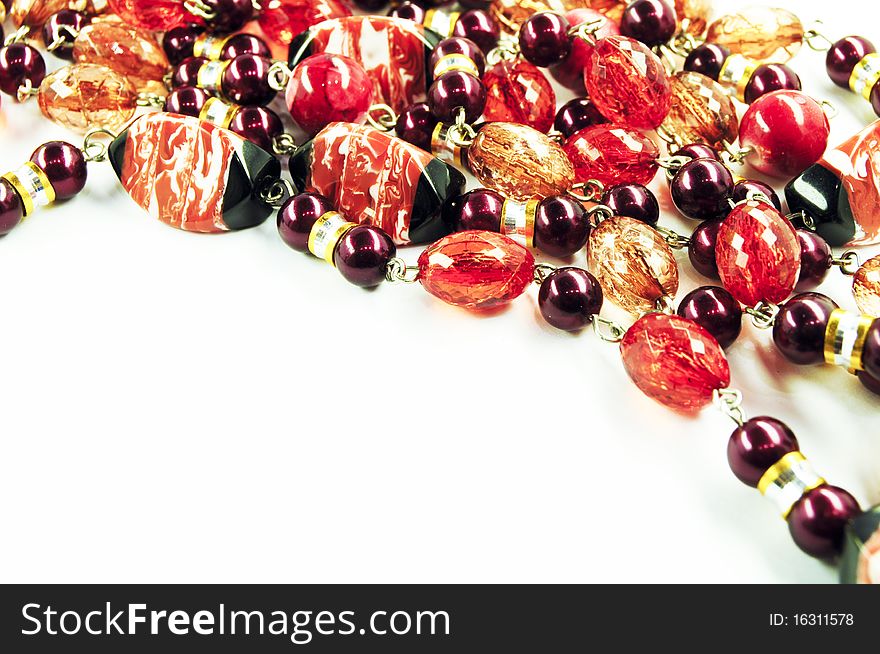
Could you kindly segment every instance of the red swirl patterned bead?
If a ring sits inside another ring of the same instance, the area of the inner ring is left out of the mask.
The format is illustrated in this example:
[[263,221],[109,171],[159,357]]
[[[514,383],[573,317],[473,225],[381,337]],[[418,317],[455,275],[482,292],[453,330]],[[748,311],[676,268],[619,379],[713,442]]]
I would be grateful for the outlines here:
[[635,183],[646,185],[654,178],[658,167],[659,148],[650,138],[636,131],[612,124],[602,124],[585,128],[575,133],[564,142],[563,149],[574,166],[576,182],[585,182],[590,179],[595,179],[607,186],[623,183]]
[[293,38],[307,29],[311,26],[328,19],[351,16],[351,9],[344,1],[336,0],[271,0],[263,4],[263,9],[258,18],[258,22],[264,34],[275,43],[282,45],[289,45]]
[[620,345],[624,367],[630,377],[644,394],[676,411],[687,412],[697,411],[712,401],[713,391],[726,388],[730,381],[729,365],[722,349],[708,331],[693,322],[677,316],[658,313],[651,313],[642,317],[628,329]]
[[443,238],[428,247],[418,258],[419,280],[427,291],[447,303],[472,310],[486,310],[506,304],[522,294],[533,280],[535,262],[532,254],[525,248],[509,238],[493,232],[472,230],[456,233]]
[[792,292],[797,282],[800,268],[800,246],[795,229],[785,217],[771,205],[754,199],[735,206],[719,227],[715,250],[718,273],[725,288],[740,302],[748,306],[754,306],[760,302],[778,303],[784,301]]
[[499,121],[523,124],[545,133],[551,128],[555,117],[556,96],[554,90],[542,71],[534,65],[523,59],[517,59],[512,61],[504,60],[487,70],[482,79],[488,96],[483,110],[483,118],[488,122]]
[[611,121],[630,128],[654,129],[660,125],[669,111],[671,102],[671,87],[663,65],[659,58],[643,44],[633,39],[621,36],[610,36],[597,42],[590,54],[584,70],[584,82],[588,95],[603,115]]

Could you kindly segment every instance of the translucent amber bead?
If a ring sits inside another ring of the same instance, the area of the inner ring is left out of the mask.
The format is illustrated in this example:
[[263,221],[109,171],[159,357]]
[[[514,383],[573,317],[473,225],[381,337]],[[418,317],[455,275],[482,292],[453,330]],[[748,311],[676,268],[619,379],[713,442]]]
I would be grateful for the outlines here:
[[575,167],[575,181],[585,182],[591,179],[597,180],[606,186],[622,183],[634,183],[646,185],[654,178],[658,167],[659,148],[650,138],[636,131],[613,125],[601,124],[579,130],[566,140],[563,149]]
[[615,23],[619,23],[629,0],[492,0],[490,8],[490,14],[503,31],[513,35],[517,34],[521,25],[533,14],[543,11],[551,11],[562,14],[572,9],[587,8],[597,11]]
[[183,0],[109,0],[114,13],[120,17],[126,24],[148,30],[165,32],[180,24],[190,22],[201,22],[201,20],[187,10]]
[[675,0],[675,10],[680,25],[686,33],[696,36],[701,36],[706,29],[711,6],[711,0]]
[[166,90],[162,78],[168,71],[170,65],[166,55],[154,37],[146,31],[118,23],[100,22],[84,27],[75,40],[73,48],[73,57],[76,62],[104,65],[125,77],[139,92],[165,94]]
[[791,59],[799,50],[803,41],[804,29],[800,19],[785,9],[760,6],[753,6],[738,13],[721,16],[709,26],[706,37],[707,42],[725,46],[733,53],[737,53],[761,63],[784,63]]
[[642,222],[628,217],[617,216],[603,221],[591,232],[588,243],[588,268],[599,281],[606,298],[633,314],[640,314],[654,309],[660,299],[674,297],[679,285],[679,273],[673,253],[663,237],[654,229]]
[[79,11],[84,11],[88,4],[86,0],[13,0],[5,4],[8,8],[8,16],[16,27],[26,25],[30,27],[39,28],[54,14],[62,10],[69,9]]
[[494,189],[511,199],[523,201],[535,196],[542,197],[561,194],[574,184],[574,167],[562,148],[544,134],[526,126],[500,122],[486,124],[478,133],[468,152],[468,163],[471,170],[482,185]]
[[43,114],[51,120],[69,129],[83,133],[93,128],[101,127],[114,131],[131,119],[137,109],[137,93],[131,84],[122,76],[103,66],[92,64],[75,64],[61,69],[47,76],[41,84],[38,95],[38,104]]
[[513,61],[502,61],[487,70],[482,79],[487,93],[487,98],[482,117],[487,121],[500,121],[517,123],[529,126],[546,133],[552,125],[555,117],[556,96],[554,90],[542,71],[534,65],[523,59],[517,59]]
[[693,143],[702,143],[718,148],[726,141],[732,144],[738,137],[738,120],[735,107],[731,98],[719,84],[707,76],[695,72],[681,71],[670,78],[671,90],[671,107],[660,128],[674,139],[677,145],[681,146]]
[[864,263],[859,269],[853,279],[853,291],[856,303],[859,308],[863,313],[880,319],[880,255],[877,255]]

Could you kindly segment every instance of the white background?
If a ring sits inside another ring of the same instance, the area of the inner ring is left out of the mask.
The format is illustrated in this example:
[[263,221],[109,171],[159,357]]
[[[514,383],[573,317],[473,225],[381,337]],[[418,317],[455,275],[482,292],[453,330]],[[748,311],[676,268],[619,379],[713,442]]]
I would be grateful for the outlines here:
[[[546,327],[536,309],[536,286],[501,314],[480,318],[441,303],[416,286],[387,285],[371,293],[350,285],[323,262],[288,249],[277,236],[273,218],[257,229],[211,237],[179,232],[144,215],[121,190],[108,164],[92,164],[87,189],[78,199],[42,210],[0,241],[0,486],[2,582],[833,582],[837,571],[800,553],[772,504],[734,478],[726,463],[726,443],[734,423],[710,408],[694,419],[682,418],[642,395],[625,375],[616,348],[587,332],[574,336]],[[749,326],[729,352],[734,386],[744,391],[749,415],[774,415],[793,427],[804,451],[827,480],[851,490],[865,507],[880,501],[880,402],[840,367],[798,368],[780,359],[767,333]],[[3,169],[14,169],[46,139],[81,139],[40,117],[35,101],[20,107],[3,97],[0,154]],[[824,72],[824,55],[805,48],[792,63],[809,93],[838,105],[831,141],[838,142],[874,118],[867,102],[831,84]],[[871,3],[779,0],[809,24],[821,17],[831,39],[857,32],[880,43],[879,12]],[[834,270],[820,290],[854,310],[848,279]],[[682,294],[702,283],[681,251]],[[665,211],[661,223],[687,233],[693,226]],[[716,16],[746,3],[716,1]],[[414,263],[418,248],[401,253]]]

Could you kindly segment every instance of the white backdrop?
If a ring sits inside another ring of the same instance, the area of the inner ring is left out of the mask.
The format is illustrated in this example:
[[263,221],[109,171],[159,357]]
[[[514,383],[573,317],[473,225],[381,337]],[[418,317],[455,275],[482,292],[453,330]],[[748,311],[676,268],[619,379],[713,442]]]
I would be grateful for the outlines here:
[[[643,396],[626,377],[616,348],[587,332],[574,336],[546,327],[536,309],[536,286],[501,314],[480,318],[437,301],[417,286],[387,285],[371,293],[350,285],[321,260],[289,250],[277,236],[273,218],[257,229],[217,236],[184,234],[149,218],[122,192],[109,165],[90,165],[88,188],[78,199],[40,211],[0,242],[0,489],[2,582],[833,582],[837,571],[799,552],[773,506],[729,473],[725,447],[734,423],[710,408],[694,419],[682,418]],[[747,326],[729,353],[734,386],[743,390],[749,415],[772,414],[792,426],[806,455],[829,481],[851,490],[865,507],[880,501],[880,401],[840,368],[790,366],[775,351],[768,333]],[[42,118],[34,102],[19,107],[4,96],[0,149],[3,169],[13,169],[46,139],[81,139]],[[874,118],[868,103],[833,85],[824,73],[824,55],[804,48],[793,62],[808,92],[838,105],[831,141],[839,141]],[[809,23],[821,17],[831,39],[857,32],[880,43],[880,10],[860,1],[775,0]],[[853,309],[849,280],[834,270],[820,290]],[[682,294],[707,281],[695,275],[681,251]],[[687,233],[693,226],[666,212],[661,223]],[[716,0],[716,15],[747,3]],[[415,262],[418,248],[401,253]]]

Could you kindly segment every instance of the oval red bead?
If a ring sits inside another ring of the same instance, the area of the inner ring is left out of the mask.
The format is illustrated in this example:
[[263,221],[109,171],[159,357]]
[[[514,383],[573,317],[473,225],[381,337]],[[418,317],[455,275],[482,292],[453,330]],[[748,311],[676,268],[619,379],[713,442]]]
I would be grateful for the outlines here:
[[165,32],[178,25],[189,22],[203,23],[202,19],[189,12],[185,7],[185,3],[181,0],[108,0],[113,13],[120,17],[125,24],[151,31]]
[[827,147],[830,129],[829,121],[822,106],[800,91],[780,90],[761,97],[750,105],[740,122],[739,132],[740,144],[745,148],[752,148],[745,160],[759,171],[772,176],[790,178],[798,175],[821,158]]
[[724,286],[739,302],[751,307],[762,301],[776,303],[784,301],[792,292],[798,279],[800,264],[800,246],[795,230],[789,221],[771,205],[760,201],[748,201],[737,205],[719,227],[715,251],[719,275]]
[[659,148],[650,138],[636,131],[612,124],[601,124],[579,130],[566,140],[563,149],[574,166],[576,180],[581,183],[594,178],[607,186],[622,183],[635,183],[646,185],[654,178],[658,167]]
[[[573,37],[571,50],[568,56],[560,63],[550,68],[550,73],[561,85],[574,91],[579,95],[583,95],[585,91],[583,74],[592,46],[582,39]],[[572,28],[583,23],[602,20],[603,22],[594,33],[594,38],[599,39],[619,34],[619,26],[614,22],[606,18],[596,10],[587,8],[576,8],[567,12],[565,16]]]
[[427,291],[447,303],[466,308],[480,310],[493,308],[507,303],[521,295],[533,280],[535,262],[531,252],[506,236],[488,231],[471,230],[453,234],[439,240],[425,249],[418,259],[419,280]]
[[551,128],[555,117],[556,96],[552,86],[539,68],[524,59],[518,59],[511,61],[504,60],[487,70],[482,80],[488,94],[482,116],[487,122],[497,121],[523,124],[545,133]]
[[660,125],[668,113],[671,103],[671,87],[662,63],[656,55],[643,44],[633,39],[621,36],[610,36],[597,42],[590,54],[584,70],[584,81],[588,96],[603,115],[611,121],[627,127],[642,129],[654,129]]
[[258,18],[258,22],[264,34],[273,42],[283,45],[289,45],[293,38],[311,26],[332,18],[351,16],[351,9],[344,1],[334,0],[271,0],[263,5],[263,9]]
[[711,334],[696,323],[674,315],[651,313],[639,319],[627,331],[620,345],[624,367],[632,380],[647,396],[677,411],[693,412],[711,402],[714,390],[726,388],[730,381],[729,365],[723,351]]

